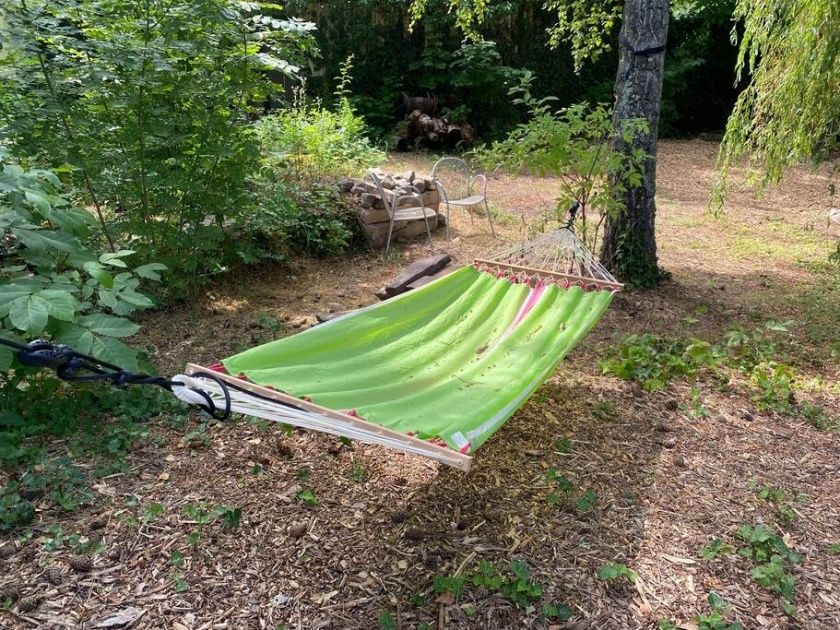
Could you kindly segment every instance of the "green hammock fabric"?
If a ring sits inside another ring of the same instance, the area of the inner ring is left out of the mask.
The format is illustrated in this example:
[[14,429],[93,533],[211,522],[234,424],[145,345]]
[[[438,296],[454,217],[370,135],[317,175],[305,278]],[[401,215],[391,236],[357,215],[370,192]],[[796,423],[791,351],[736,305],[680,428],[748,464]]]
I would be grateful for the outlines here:
[[228,373],[247,376],[249,380],[339,411],[354,411],[365,420],[425,439],[439,438],[452,448],[470,454],[486,441],[527,399],[553,371],[567,352],[599,321],[613,297],[609,290],[585,291],[576,285],[568,289],[551,283],[534,289],[468,266],[413,291],[283,339],[248,350],[222,361]]

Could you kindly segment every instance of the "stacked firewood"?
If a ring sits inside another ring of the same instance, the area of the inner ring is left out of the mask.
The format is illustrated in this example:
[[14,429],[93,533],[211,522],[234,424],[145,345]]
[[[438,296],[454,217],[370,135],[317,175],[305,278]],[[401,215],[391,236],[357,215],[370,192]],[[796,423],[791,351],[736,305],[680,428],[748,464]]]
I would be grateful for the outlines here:
[[458,149],[470,147],[475,141],[476,137],[475,130],[468,123],[452,124],[446,117],[439,114],[437,98],[431,97],[412,97],[404,96],[405,104],[408,112],[406,128],[397,134],[396,141],[396,150],[401,151],[410,151],[422,147],[438,149]]
[[[440,200],[435,184],[430,178],[417,176],[413,171],[397,174],[375,171],[385,194],[384,199],[368,173],[363,180],[346,179],[341,182],[341,190],[350,196],[368,240],[373,247],[384,248],[387,239],[390,217],[386,207],[390,208],[394,198],[406,197],[398,201],[398,207],[417,206],[421,205],[439,212]],[[410,221],[398,221],[394,223],[393,240],[401,240],[426,235],[426,228],[424,219]],[[438,214],[436,218],[429,219],[430,230],[445,225],[444,215]]]

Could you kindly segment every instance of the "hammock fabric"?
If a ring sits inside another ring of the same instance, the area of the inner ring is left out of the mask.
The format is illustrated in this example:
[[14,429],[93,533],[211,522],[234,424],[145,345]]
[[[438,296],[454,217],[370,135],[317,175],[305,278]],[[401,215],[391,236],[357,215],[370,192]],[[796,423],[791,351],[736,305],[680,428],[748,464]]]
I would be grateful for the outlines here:
[[[569,232],[509,250],[491,260],[479,260],[420,288],[322,324],[301,333],[245,351],[222,361],[223,373],[218,375],[232,388],[233,410],[414,452],[468,471],[472,453],[494,434],[555,369],[560,361],[600,319],[620,285],[584,251],[578,240]],[[524,262],[562,268],[564,272],[516,264]],[[196,385],[220,397],[211,380]],[[200,380],[200,366],[189,366],[195,380]]]

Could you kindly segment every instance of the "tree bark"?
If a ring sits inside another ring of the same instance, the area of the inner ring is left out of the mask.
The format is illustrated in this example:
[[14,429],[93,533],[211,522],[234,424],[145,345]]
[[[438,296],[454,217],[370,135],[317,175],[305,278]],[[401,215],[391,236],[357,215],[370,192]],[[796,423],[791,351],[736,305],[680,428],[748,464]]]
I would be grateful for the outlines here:
[[[619,173],[614,173],[610,179],[620,188],[621,214],[607,218],[601,254],[602,263],[624,281],[637,286],[652,286],[660,280],[661,274],[658,267],[655,234],[655,198],[656,155],[665,51],[669,13],[669,0],[626,0],[619,42],[620,57],[615,86],[614,128],[616,132],[613,146],[628,157],[634,151],[640,149],[651,156],[645,161],[642,184],[634,187]],[[621,138],[624,121],[634,118],[645,119],[648,124],[648,132],[636,134],[630,143]]]

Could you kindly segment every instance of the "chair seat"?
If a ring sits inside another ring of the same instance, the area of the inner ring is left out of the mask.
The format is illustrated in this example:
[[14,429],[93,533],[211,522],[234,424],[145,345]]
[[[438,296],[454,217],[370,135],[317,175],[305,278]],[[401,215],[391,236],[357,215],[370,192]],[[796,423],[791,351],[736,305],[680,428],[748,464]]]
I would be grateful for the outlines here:
[[460,206],[472,206],[481,203],[484,199],[484,195],[473,195],[460,199],[449,199],[448,203],[451,205]]
[[434,209],[426,207],[403,207],[396,209],[394,217],[394,221],[418,220],[419,219],[433,218],[438,214]]

